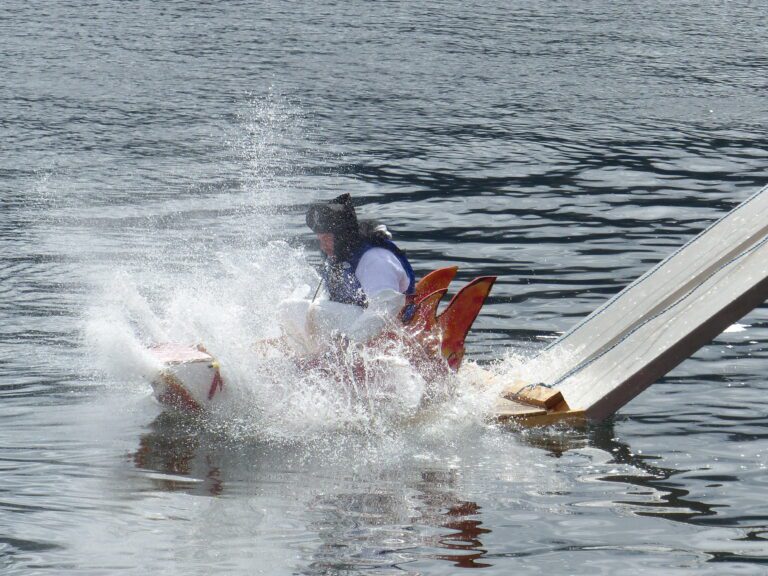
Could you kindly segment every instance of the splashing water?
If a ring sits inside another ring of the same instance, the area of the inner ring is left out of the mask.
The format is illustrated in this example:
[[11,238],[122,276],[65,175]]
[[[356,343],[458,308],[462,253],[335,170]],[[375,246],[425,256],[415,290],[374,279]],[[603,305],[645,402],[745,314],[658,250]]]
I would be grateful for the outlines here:
[[[97,283],[100,289],[86,316],[85,339],[92,356],[91,365],[115,380],[130,385],[147,384],[161,366],[147,348],[161,341],[203,346],[219,361],[227,393],[209,416],[211,424],[232,434],[282,439],[310,438],[344,430],[381,434],[413,425],[428,426],[438,423],[478,423],[491,407],[499,390],[476,386],[479,379],[471,362],[466,362],[460,374],[429,383],[410,365],[401,349],[350,349],[336,366],[310,370],[300,368],[292,356],[277,349],[257,349],[256,342],[281,335],[276,312],[280,301],[290,296],[310,296],[319,279],[302,247],[286,242],[291,226],[290,211],[279,207],[296,191],[295,180],[301,178],[301,166],[310,160],[303,115],[272,93],[262,102],[254,100],[240,118],[242,134],[230,144],[245,172],[240,193],[225,190],[215,195],[216,203],[228,209],[210,211],[211,197],[170,200],[154,211],[162,216],[148,219],[146,230],[127,229],[123,241],[140,251],[133,266],[129,262],[103,275]],[[352,365],[363,365],[364,379],[350,373]],[[218,228],[236,233],[221,239],[214,233]],[[507,372],[516,360],[509,358],[498,366]]]
[[[123,271],[109,283],[87,322],[86,338],[100,369],[123,381],[149,380],[160,367],[146,347],[157,342],[178,342],[191,345],[202,344],[219,360],[228,393],[212,414],[217,426],[228,425],[243,433],[287,439],[320,435],[332,430],[381,431],[416,419],[435,418],[441,411],[450,418],[470,417],[469,410],[479,408],[485,397],[473,395],[471,388],[461,389],[461,379],[450,377],[428,386],[399,349],[351,348],[336,366],[310,370],[300,368],[292,356],[276,349],[256,350],[255,342],[278,335],[275,295],[306,290],[314,274],[302,250],[274,241],[245,261],[233,253],[220,258],[212,268],[218,273],[196,280],[173,277],[166,289],[155,289],[155,300],[143,295],[130,273]],[[443,400],[435,407],[423,409],[426,396]],[[353,365],[364,365],[362,380],[351,373]],[[472,365],[467,365],[465,383],[471,379]],[[270,262],[281,262],[279,267],[270,266]]]

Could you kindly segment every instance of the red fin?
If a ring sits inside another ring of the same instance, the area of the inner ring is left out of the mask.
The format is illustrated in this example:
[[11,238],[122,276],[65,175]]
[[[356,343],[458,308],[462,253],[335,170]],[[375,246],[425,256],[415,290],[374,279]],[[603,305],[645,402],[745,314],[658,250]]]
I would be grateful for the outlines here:
[[496,279],[492,276],[476,278],[459,291],[453,298],[446,309],[437,319],[442,332],[441,353],[453,370],[458,370],[464,355],[464,345],[466,336],[480,311]]
[[457,272],[459,266],[452,266],[435,270],[429,273],[416,283],[414,291],[414,299],[418,301],[419,299],[430,295],[436,291],[443,289],[447,289]]
[[447,291],[447,288],[443,288],[430,293],[414,303],[415,309],[412,319],[407,326],[413,331],[430,331],[437,324],[437,308],[441,300]]

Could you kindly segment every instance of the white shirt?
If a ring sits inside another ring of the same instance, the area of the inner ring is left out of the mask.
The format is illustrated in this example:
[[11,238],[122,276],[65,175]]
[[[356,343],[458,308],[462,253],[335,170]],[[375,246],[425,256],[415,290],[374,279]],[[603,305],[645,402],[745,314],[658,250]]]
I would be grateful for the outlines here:
[[379,293],[385,290],[392,290],[396,292],[405,293],[409,285],[409,278],[398,258],[389,250],[379,247],[375,247],[366,251],[361,258],[355,271],[356,276],[363,290],[369,299],[373,298]]

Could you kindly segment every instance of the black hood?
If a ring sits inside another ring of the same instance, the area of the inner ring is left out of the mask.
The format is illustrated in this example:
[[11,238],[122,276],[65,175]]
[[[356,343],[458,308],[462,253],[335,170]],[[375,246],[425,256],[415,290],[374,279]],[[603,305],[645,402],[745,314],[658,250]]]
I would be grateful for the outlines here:
[[306,216],[307,226],[316,233],[334,233],[334,243],[335,259],[339,261],[347,261],[362,243],[359,230],[359,226],[355,210],[350,195],[345,193],[327,202],[319,203],[311,205]]

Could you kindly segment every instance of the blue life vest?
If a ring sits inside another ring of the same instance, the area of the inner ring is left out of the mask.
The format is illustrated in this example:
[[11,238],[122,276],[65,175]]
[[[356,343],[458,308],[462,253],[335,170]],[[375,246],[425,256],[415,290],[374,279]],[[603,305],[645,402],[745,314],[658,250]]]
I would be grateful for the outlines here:
[[365,243],[358,249],[348,261],[333,264],[327,259],[321,271],[321,275],[331,301],[367,307],[368,300],[355,273],[358,265],[364,254],[370,249],[380,247],[388,250],[396,256],[409,278],[409,284],[405,294],[410,294],[414,292],[416,280],[414,272],[404,253],[392,242],[388,240],[381,240],[375,244]]

